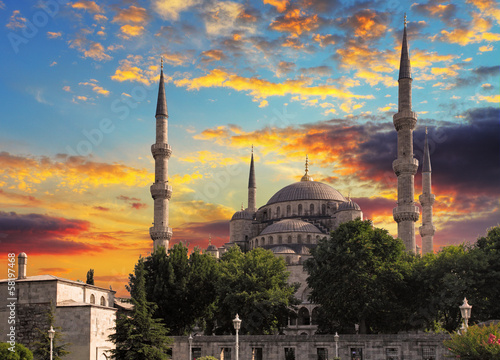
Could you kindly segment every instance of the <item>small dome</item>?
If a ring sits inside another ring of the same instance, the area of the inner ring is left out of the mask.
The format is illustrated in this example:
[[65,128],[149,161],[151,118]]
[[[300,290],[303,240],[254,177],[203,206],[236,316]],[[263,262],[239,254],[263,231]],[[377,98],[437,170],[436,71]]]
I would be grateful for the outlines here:
[[265,228],[259,235],[263,235],[275,233],[296,232],[321,233],[319,229],[310,223],[295,219],[285,219],[287,220],[282,220],[271,225]]
[[207,247],[207,251],[218,251],[218,249],[215,245],[211,244]]
[[239,219],[248,220],[253,220],[253,213],[250,212],[245,210],[242,210],[238,211],[232,216],[231,221],[234,220],[241,220]]
[[21,252],[18,256],[18,258],[21,257],[23,258],[27,258],[27,254],[25,252]]
[[361,209],[359,205],[351,200],[349,200],[340,204],[337,211],[361,211]]
[[294,250],[287,246],[279,245],[281,246],[276,246],[270,249],[273,253],[278,254],[296,254],[296,252]]

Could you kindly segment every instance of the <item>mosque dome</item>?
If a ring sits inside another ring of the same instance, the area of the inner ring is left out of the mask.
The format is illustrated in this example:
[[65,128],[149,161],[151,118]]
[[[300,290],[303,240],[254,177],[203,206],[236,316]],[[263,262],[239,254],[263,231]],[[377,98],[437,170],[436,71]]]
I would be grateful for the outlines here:
[[288,246],[280,245],[281,246],[276,246],[272,248],[271,249],[272,252],[276,254],[296,254],[296,252]]
[[297,182],[283,188],[273,195],[267,203],[267,205],[283,202],[302,200],[331,200],[344,202],[347,200],[336,189],[326,184],[309,180]]
[[295,219],[286,219],[275,223],[265,228],[260,234],[261,235],[271,234],[276,233],[297,232],[318,233],[322,232],[315,226],[310,223],[301,220]]
[[253,220],[253,214],[250,212],[245,210],[242,210],[235,212],[231,219],[231,221],[234,220],[238,220],[242,219],[247,220]]
[[207,247],[207,251],[217,251],[218,249],[215,245],[211,244]]
[[337,211],[361,211],[361,210],[360,206],[356,203],[349,199],[349,200],[340,204]]

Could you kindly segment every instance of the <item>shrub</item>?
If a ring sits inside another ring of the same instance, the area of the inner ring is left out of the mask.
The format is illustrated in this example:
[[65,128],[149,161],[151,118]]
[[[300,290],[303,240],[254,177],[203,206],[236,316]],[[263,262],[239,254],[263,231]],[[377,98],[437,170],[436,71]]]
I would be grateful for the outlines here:
[[7,343],[0,343],[0,359],[5,360],[32,360],[33,356],[31,351],[22,345],[17,343],[15,345],[14,352],[10,351],[11,345]]
[[452,334],[450,340],[444,341],[444,345],[453,353],[452,357],[460,358],[460,360],[498,360],[500,357],[500,323],[495,324],[490,324],[489,326],[479,325],[469,327],[467,332],[461,335],[457,334]]

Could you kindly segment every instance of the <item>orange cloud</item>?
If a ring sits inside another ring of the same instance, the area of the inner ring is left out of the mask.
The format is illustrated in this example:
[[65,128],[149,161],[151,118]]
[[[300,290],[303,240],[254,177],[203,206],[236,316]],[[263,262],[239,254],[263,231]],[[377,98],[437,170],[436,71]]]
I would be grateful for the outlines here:
[[94,1],[86,0],[79,0],[72,4],[71,3],[71,7],[77,9],[82,9],[88,11],[92,13],[99,13],[103,12],[102,8],[95,2]]
[[144,24],[149,20],[149,16],[145,8],[135,6],[131,5],[128,9],[120,9],[113,19],[112,21],[124,24]]
[[124,38],[134,37],[137,36],[142,35],[145,29],[143,26],[126,24],[120,27],[120,30],[123,35]]
[[[110,79],[121,82],[125,81],[138,82],[144,84],[148,86],[154,81],[158,78],[158,74],[157,67],[149,64],[145,64],[142,57],[138,56],[128,55],[126,59],[120,60],[119,67],[115,70],[115,74],[112,75]],[[167,82],[169,79],[167,76]]]
[[303,96],[317,96],[323,98],[327,97],[342,98],[355,98],[372,99],[374,95],[357,95],[332,85],[312,85],[312,80],[307,78],[302,78],[298,80],[287,80],[282,83],[274,83],[266,80],[253,77],[249,78],[231,74],[219,69],[212,69],[209,74],[197,78],[176,80],[174,85],[188,88],[190,90],[198,90],[202,88],[219,87],[224,87],[247,92],[256,99],[264,99],[271,96],[300,95]]
[[481,12],[484,16],[492,17],[496,20],[499,25],[500,23],[500,8],[498,2],[493,0],[467,0],[468,3],[471,3],[477,7]]
[[202,58],[203,57],[202,61],[205,62],[218,61],[222,59],[225,59],[226,57],[222,50],[216,49],[212,49],[214,50],[203,51],[201,54]]
[[54,39],[62,36],[62,32],[47,32],[47,37],[51,39]]
[[10,18],[8,24],[7,22],[6,27],[12,30],[21,29],[25,27],[27,19],[21,16],[20,11],[18,10],[14,10]]
[[97,42],[91,41],[80,35],[74,39],[69,42],[69,48],[75,48],[81,52],[82,52],[84,57],[89,57],[95,60],[102,61],[108,61],[112,59],[111,55],[106,54],[103,45]]
[[265,4],[269,4],[275,7],[278,12],[284,12],[289,4],[289,1],[287,0],[263,0],[264,5]]
[[299,37],[302,33],[309,32],[319,27],[317,14],[309,16],[304,13],[299,9],[292,9],[283,16],[278,17],[271,23],[270,28],[277,31],[290,33],[294,37]]
[[469,26],[465,27],[456,28],[450,31],[446,30],[441,30],[440,34],[437,34],[429,38],[433,41],[438,40],[450,43],[456,43],[463,46],[473,43],[478,43],[484,41],[491,42],[496,41],[500,41],[500,34],[488,32],[492,25],[491,22],[483,18],[478,13],[472,13],[473,18]]
[[105,89],[97,84],[97,80],[91,80],[91,82],[82,82],[78,84],[92,87],[92,90],[98,94],[102,95],[107,96],[110,94],[110,91]]
[[354,31],[354,35],[357,37],[368,38],[379,38],[387,32],[386,20],[384,20],[382,15],[372,10],[365,9],[357,13],[350,18],[347,21]]
[[334,45],[336,42],[335,36],[330,34],[324,35],[316,34],[313,36],[313,40],[318,43],[319,43],[320,47],[324,47],[330,45]]

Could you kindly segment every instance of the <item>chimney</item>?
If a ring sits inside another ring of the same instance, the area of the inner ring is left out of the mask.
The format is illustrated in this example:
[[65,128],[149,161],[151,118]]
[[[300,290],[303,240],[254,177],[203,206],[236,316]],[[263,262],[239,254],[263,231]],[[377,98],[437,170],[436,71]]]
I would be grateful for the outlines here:
[[18,255],[18,279],[24,279],[28,276],[26,276],[27,272],[27,257],[26,253],[23,252]]

